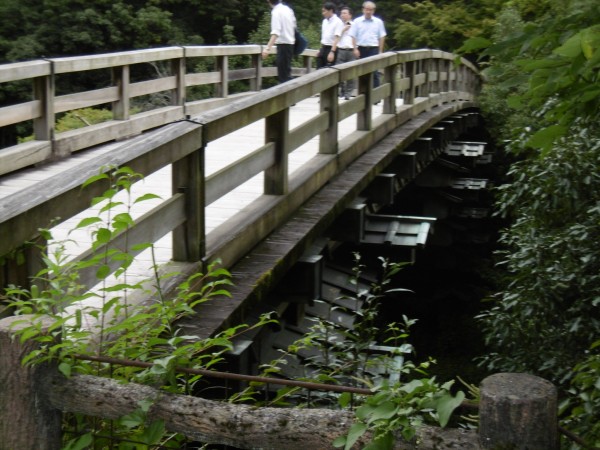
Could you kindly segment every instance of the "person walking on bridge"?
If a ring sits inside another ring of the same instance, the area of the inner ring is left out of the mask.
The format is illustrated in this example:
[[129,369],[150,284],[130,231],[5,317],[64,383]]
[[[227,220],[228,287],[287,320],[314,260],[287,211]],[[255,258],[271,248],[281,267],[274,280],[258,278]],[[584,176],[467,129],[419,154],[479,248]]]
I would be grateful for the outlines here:
[[[363,15],[355,19],[352,27],[350,33],[353,40],[354,53],[357,58],[364,58],[383,53],[386,35],[387,35],[383,21],[374,15],[376,8],[375,2],[369,1],[365,1],[362,6]],[[374,87],[380,86],[380,75],[377,70],[374,74]]]
[[323,20],[322,22],[321,43],[321,47],[317,56],[317,69],[329,66],[334,65],[336,60],[336,56],[335,48],[333,48],[334,42],[340,37],[344,25],[342,21],[335,13],[335,3],[328,1],[323,4],[322,11]]
[[[341,34],[337,36],[332,47],[336,54],[336,64],[340,64],[356,60],[356,56],[354,54],[354,50],[352,38],[350,35],[350,30],[352,26],[352,10],[347,6],[342,6],[340,9],[340,18],[344,25],[342,29]],[[349,80],[341,83],[340,90],[340,96],[347,100],[349,100],[354,88],[354,80]]]
[[294,54],[293,50],[295,42],[296,17],[292,9],[280,0],[267,0],[272,9],[271,14],[271,29],[269,42],[266,47],[262,52],[262,59],[267,58],[273,45],[277,44],[276,62],[278,81],[281,83],[291,80],[291,65]]

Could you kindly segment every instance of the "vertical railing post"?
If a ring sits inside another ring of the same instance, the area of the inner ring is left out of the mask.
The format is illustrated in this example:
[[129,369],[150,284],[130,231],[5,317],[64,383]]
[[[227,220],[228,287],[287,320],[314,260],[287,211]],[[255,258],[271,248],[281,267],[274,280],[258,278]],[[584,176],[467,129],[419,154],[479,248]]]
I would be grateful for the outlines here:
[[320,99],[320,112],[328,112],[328,128],[320,134],[319,143],[319,153],[326,154],[336,154],[338,151],[338,110],[339,112],[338,94],[339,84],[337,84],[321,92]]
[[443,80],[442,82],[443,64],[444,60],[440,57],[439,57],[435,60],[434,65],[436,73],[436,78],[435,85],[434,89],[435,93],[440,94],[442,91],[442,86]]
[[453,62],[450,62],[448,69],[448,91],[454,91],[455,89],[456,70]]
[[409,78],[409,87],[404,92],[403,99],[403,103],[407,105],[410,104],[414,104],[416,93],[415,79],[416,65],[416,61],[410,61],[405,63],[404,64],[404,76]]
[[228,55],[217,56],[217,69],[220,73],[220,82],[217,87],[217,91],[216,93],[217,97],[222,97],[224,98],[228,96],[228,80],[229,76],[228,59]]
[[464,93],[466,89],[466,81],[468,73],[467,66],[465,65],[461,65],[459,69],[459,77],[457,90],[461,93]]
[[447,92],[451,91],[451,68],[453,63],[451,60],[445,59],[444,62],[444,67],[445,81],[442,87],[443,91]]
[[289,108],[284,109],[265,118],[265,142],[274,142],[275,148],[275,164],[269,168],[264,173],[264,194],[271,195],[283,195],[288,193],[288,165],[289,143]]
[[485,378],[482,382],[480,388],[479,421],[479,436],[482,449],[503,449],[558,450],[557,390],[553,384],[548,381],[533,375],[521,373],[498,373]]
[[175,162],[172,166],[172,186],[173,194],[181,193],[185,194],[186,222],[173,230],[172,237],[173,260],[178,261],[198,262],[206,255],[205,218],[205,146],[180,160]]
[[260,91],[262,84],[262,59],[261,54],[251,54],[252,62],[252,67],[255,71],[255,77],[250,80],[250,90],[255,91]]
[[39,343],[30,340],[23,342],[15,335],[19,329],[34,326],[37,320],[41,332],[46,333],[52,322],[26,315],[8,317],[0,320],[0,448],[8,449],[57,450],[61,448],[61,437],[62,413],[55,409],[45,400],[43,374],[58,370],[53,364],[48,363],[25,367],[21,362],[23,357],[39,348]]
[[171,60],[171,73],[175,76],[176,82],[176,87],[171,92],[171,104],[174,106],[180,106],[184,108],[183,115],[185,115],[186,89],[186,83],[185,79],[186,71],[186,61],[184,57]]
[[303,63],[307,73],[309,73],[313,70],[312,65],[312,56],[303,56]]
[[390,87],[390,95],[384,98],[383,109],[383,113],[388,114],[396,114],[396,100],[398,97],[398,86],[397,75],[399,68],[399,64],[395,63],[384,68],[384,83],[389,83]]
[[425,80],[421,87],[420,86],[420,90],[419,97],[429,97],[430,89],[430,66],[431,60],[432,59],[428,58],[421,61],[421,72],[425,74]]
[[113,120],[125,120],[129,119],[130,101],[129,91],[130,81],[130,67],[126,65],[113,68],[112,71],[112,84],[117,87],[118,91],[119,99],[112,103]]
[[364,109],[363,109],[357,113],[357,130],[362,130],[367,131],[372,129],[372,109],[373,105],[372,103],[373,81],[374,74],[371,72],[358,77],[358,94],[363,95],[365,100]]
[[41,116],[33,120],[34,139],[44,141],[51,141],[53,137],[55,118],[53,100],[54,102],[54,76],[52,74],[47,76],[39,77],[33,79],[33,93],[34,99],[40,101],[41,105]]

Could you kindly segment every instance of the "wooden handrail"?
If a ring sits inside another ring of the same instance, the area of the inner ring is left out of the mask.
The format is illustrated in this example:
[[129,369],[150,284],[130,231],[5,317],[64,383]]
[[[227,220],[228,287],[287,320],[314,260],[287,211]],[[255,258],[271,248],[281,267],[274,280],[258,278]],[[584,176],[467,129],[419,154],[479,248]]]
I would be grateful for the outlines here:
[[[177,203],[185,206],[185,223],[174,222],[170,225],[160,219],[160,206],[145,219],[146,226],[153,227],[153,237],[174,231],[174,241],[187,243],[174,247],[173,260],[197,263],[218,253],[227,265],[277,226],[327,181],[391,130],[423,112],[444,104],[453,104],[455,111],[475,104],[479,83],[477,69],[467,61],[457,67],[453,66],[454,55],[434,50],[391,52],[309,73],[286,83],[255,93],[233,95],[221,89],[227,97],[179,104],[191,75],[180,70],[146,84],[150,90],[175,91],[173,104],[129,117],[124,107],[135,90],[126,72],[120,72],[117,86],[75,94],[54,95],[55,77],[69,71],[123,68],[143,62],[172,61],[175,68],[185,67],[184,57],[224,57],[219,66],[224,74],[228,55],[259,56],[260,46],[220,46],[216,47],[178,47],[84,57],[66,58],[0,66],[0,80],[27,80],[27,73],[34,75],[39,106],[28,116],[37,123],[36,131],[47,138],[0,150],[0,176],[39,163],[67,157],[78,150],[91,148],[86,162],[39,185],[0,198],[0,235],[12,238],[0,240],[0,257],[32,238],[56,216],[66,219],[87,208],[97,189],[80,190],[80,186],[101,167],[130,165],[142,175],[148,175],[167,165],[173,165],[173,186],[188,199]],[[229,192],[243,179],[232,180],[231,173],[265,173],[265,193],[281,196],[263,204],[264,212],[256,215],[252,239],[229,246],[228,226],[224,227],[211,238],[205,233],[204,218],[206,205]],[[267,140],[256,145],[251,154],[207,178],[202,170],[203,151],[208,144],[251,123],[267,118]],[[54,133],[53,124],[58,105],[65,112],[68,95],[81,99],[88,97],[86,105],[111,102],[121,118],[65,133]],[[287,172],[287,155],[314,137],[319,137],[320,158],[294,179]],[[316,94],[321,96],[320,111],[311,119],[292,130],[286,118],[291,106]],[[336,101],[339,82],[358,78],[359,92],[357,98],[343,103]],[[338,123],[353,114],[357,115],[356,132],[340,141],[337,129]],[[22,107],[16,105],[3,108],[7,116],[4,123],[17,123],[13,111],[20,111],[18,121],[23,119]],[[384,71],[383,84],[374,89],[370,80],[374,70]],[[378,101],[384,101],[384,115],[374,118],[371,106]],[[269,219],[267,211],[276,211],[277,220]],[[135,134],[139,136],[122,141],[106,143]],[[255,85],[264,73],[256,69]],[[99,144],[109,145],[110,152],[103,151]],[[404,100],[401,107],[396,106],[398,96]],[[220,84],[227,78],[217,74]],[[261,64],[254,59],[252,63],[260,69]],[[161,127],[144,133],[147,128]],[[139,233],[141,239],[148,234]]]

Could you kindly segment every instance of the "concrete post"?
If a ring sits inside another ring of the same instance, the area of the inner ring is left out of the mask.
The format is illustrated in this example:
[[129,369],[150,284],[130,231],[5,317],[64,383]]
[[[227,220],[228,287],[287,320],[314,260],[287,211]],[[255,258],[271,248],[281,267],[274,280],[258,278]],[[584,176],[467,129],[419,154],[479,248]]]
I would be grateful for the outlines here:
[[39,320],[42,331],[47,330],[50,323],[32,316],[12,316],[0,320],[0,448],[7,449],[53,450],[61,448],[61,426],[62,416],[61,412],[51,407],[46,400],[43,394],[44,384],[41,379],[45,372],[57,369],[46,364],[31,366],[23,366],[21,362],[22,358],[37,348],[38,343],[33,341],[20,342],[19,338],[15,335],[17,330],[33,325],[33,320]]
[[483,449],[546,450],[558,450],[557,391],[554,385],[548,381],[532,375],[519,373],[499,373],[488,377],[482,381],[479,411],[480,420],[479,427],[480,442]]

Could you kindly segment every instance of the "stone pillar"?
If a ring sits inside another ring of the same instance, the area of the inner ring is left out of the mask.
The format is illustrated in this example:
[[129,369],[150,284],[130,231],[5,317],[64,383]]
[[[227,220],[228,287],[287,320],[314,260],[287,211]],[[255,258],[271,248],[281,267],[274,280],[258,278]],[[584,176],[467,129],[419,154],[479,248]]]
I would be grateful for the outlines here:
[[518,373],[500,373],[487,377],[481,384],[481,394],[479,410],[479,433],[481,446],[485,449],[497,449],[558,450],[557,395],[557,391],[554,385],[548,381],[533,375]]
[[[0,448],[5,449],[52,450],[61,448],[61,426],[62,416],[61,412],[51,407],[45,398],[43,376],[46,371],[57,369],[46,364],[31,366],[23,366],[21,362],[22,358],[37,348],[38,343],[34,341],[21,342],[15,331],[26,327],[33,326],[35,318],[31,316],[12,316],[0,320]],[[42,330],[47,329],[49,323],[42,321],[39,325]]]

